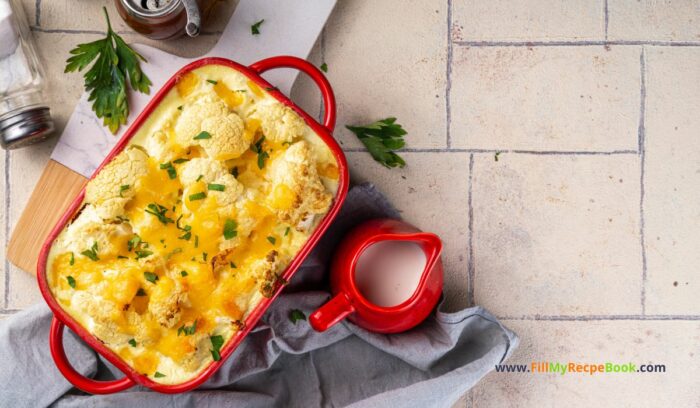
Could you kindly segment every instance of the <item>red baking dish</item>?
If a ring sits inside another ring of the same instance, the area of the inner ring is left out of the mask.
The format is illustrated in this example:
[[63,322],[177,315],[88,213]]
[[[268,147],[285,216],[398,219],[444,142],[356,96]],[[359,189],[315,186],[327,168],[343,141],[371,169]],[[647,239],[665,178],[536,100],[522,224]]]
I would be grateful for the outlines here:
[[[194,389],[203,383],[218,370],[256,324],[275,298],[280,294],[281,288],[277,290],[271,298],[264,298],[250,313],[246,319],[245,329],[234,334],[221,351],[221,360],[213,362],[196,377],[186,382],[173,385],[160,384],[137,372],[104,345],[61,308],[50,291],[46,274],[49,250],[58,235],[77,213],[83,201],[85,191],[84,187],[55,226],[45,242],[40,253],[37,269],[37,277],[41,293],[54,314],[49,341],[51,352],[57,366],[63,375],[80,390],[95,394],[106,394],[124,390],[138,384],[163,393],[179,393]],[[269,70],[277,68],[294,68],[306,73],[320,89],[325,108],[322,126],[276,89],[269,92],[272,96],[298,113],[312,129],[327,145],[335,157],[339,171],[338,191],[331,207],[307,242],[282,274],[285,281],[291,278],[337,214],[347,194],[349,178],[346,157],[338,144],[331,136],[335,125],[336,107],[333,91],[327,79],[315,66],[304,60],[289,56],[280,56],[259,61],[247,67],[227,59],[217,58],[206,58],[195,61],[185,66],[166,82],[93,174],[96,174],[122,150],[181,76],[197,68],[207,65],[222,65],[235,69],[265,90],[273,87],[259,75]],[[96,351],[125,373],[125,377],[114,381],[98,381],[83,376],[70,365],[62,344],[63,326],[67,326]]]

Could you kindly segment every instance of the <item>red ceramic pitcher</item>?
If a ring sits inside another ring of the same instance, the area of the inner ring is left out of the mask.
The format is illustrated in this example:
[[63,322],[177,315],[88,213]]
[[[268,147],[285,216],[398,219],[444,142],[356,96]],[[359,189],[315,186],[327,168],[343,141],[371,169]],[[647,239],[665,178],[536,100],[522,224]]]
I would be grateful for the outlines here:
[[[354,323],[368,330],[383,333],[395,333],[407,330],[417,325],[425,319],[436,305],[441,295],[443,282],[443,267],[440,258],[442,243],[437,235],[421,231],[409,224],[402,221],[390,219],[377,219],[365,222],[351,231],[339,246],[335,254],[331,267],[331,289],[334,297],[312,314],[309,319],[311,326],[318,331],[324,331],[346,317]],[[415,243],[425,252],[425,267],[413,294],[405,301],[395,306],[385,307],[373,303],[364,296],[356,284],[356,267],[359,259],[363,252],[372,245],[384,241],[402,241]]]

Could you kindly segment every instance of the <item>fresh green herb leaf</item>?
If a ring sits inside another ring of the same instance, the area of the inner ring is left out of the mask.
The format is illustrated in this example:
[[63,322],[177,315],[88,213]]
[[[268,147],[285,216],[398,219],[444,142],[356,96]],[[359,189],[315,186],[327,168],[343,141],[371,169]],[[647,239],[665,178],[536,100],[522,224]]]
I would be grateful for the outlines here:
[[203,252],[202,257],[204,262],[208,261],[207,260],[208,254],[205,252]]
[[148,281],[155,284],[158,279],[160,279],[157,277],[159,276],[154,273],[146,271],[145,273],[144,271],[144,278]]
[[376,161],[388,168],[397,167],[404,167],[406,163],[395,151],[405,146],[405,142],[403,138],[407,133],[400,124],[395,123],[396,119],[392,117],[378,121],[368,125],[362,126],[346,126],[346,128],[353,132],[365,146]]
[[133,338],[128,341],[128,343],[133,347],[137,347],[137,343],[134,338]]
[[166,225],[169,223],[173,223],[175,221],[171,218],[166,216],[168,209],[160,204],[152,203],[148,205],[146,210],[145,208],[145,212],[150,214],[156,216],[160,222]]
[[184,277],[188,276],[188,273],[186,271],[182,270],[180,273],[182,277]]
[[194,140],[210,139],[211,138],[211,134],[210,133],[206,131],[203,131],[194,137]]
[[136,233],[127,243],[127,248],[130,253],[133,249],[138,247],[142,242],[140,236]]
[[178,337],[182,334],[186,335],[185,336],[194,334],[196,330],[197,320],[195,320],[191,326],[188,326],[184,325],[179,327],[177,333]]
[[230,262],[229,265],[232,269],[236,269],[237,267],[235,263],[234,262]]
[[67,61],[64,72],[70,72],[81,71],[94,61],[91,68],[84,74],[85,84],[85,89],[89,94],[88,101],[92,102],[92,109],[98,117],[103,119],[103,124],[109,128],[112,133],[116,133],[121,124],[125,124],[129,113],[129,109],[127,93],[127,78],[131,89],[145,94],[149,93],[151,82],[140,68],[140,61],[147,61],[128,45],[112,29],[107,10],[103,7],[107,25],[107,32],[105,38],[88,43],[82,43],[70,51],[71,56]]
[[223,233],[225,239],[228,240],[233,238],[237,236],[237,222],[231,219],[227,219],[224,226]]
[[198,193],[197,193],[189,195],[189,200],[192,201],[201,200],[207,197],[205,192],[200,192]]
[[268,87],[264,88],[264,89],[269,92],[270,91],[278,91],[278,88],[276,87]]
[[207,186],[209,191],[218,191],[222,192],[225,191],[225,185],[219,184],[208,184],[208,186]]
[[76,283],[75,279],[71,276],[67,276],[67,281],[70,287],[74,288],[76,287]]
[[284,236],[288,236],[289,233],[291,228],[289,227],[287,227],[285,231]]
[[168,260],[173,256],[176,254],[184,252],[182,248],[176,248],[170,252],[166,254],[165,259]]
[[320,68],[322,71],[327,73],[328,71],[328,67],[326,63],[324,61],[320,67]]
[[99,261],[99,258],[97,253],[98,251],[98,246],[97,241],[95,241],[90,249],[82,251],[81,254],[87,257],[93,261]]
[[194,243],[194,247],[197,248],[198,248],[199,244],[199,238],[196,234],[195,236]]
[[121,197],[123,197],[123,192],[129,189],[130,187],[130,185],[122,185],[120,186],[119,195]]
[[121,255],[117,255],[117,259],[128,259],[128,257]]
[[263,150],[263,143],[265,139],[265,135],[260,138],[253,144],[251,145],[250,150],[257,154],[257,164],[259,169],[263,169],[265,164],[265,160],[269,158],[269,153]]
[[196,182],[200,181],[203,177],[203,176],[201,173],[196,180]]
[[498,151],[496,153],[495,151],[494,157],[494,161],[498,162],[499,160],[499,156],[501,153],[502,152]]
[[238,168],[239,167],[235,166],[231,169],[230,173],[235,177],[233,178],[238,178],[239,172]]
[[268,236],[267,239],[272,245],[275,245],[276,241],[276,238],[271,236]]
[[161,170],[167,170],[170,179],[174,179],[177,177],[177,173],[171,162],[166,162],[168,163],[163,163],[159,165]]
[[181,164],[189,161],[189,159],[184,158],[180,158],[173,161],[174,164]]
[[156,371],[154,375],[154,378],[162,378],[167,376],[163,374],[157,371]]
[[251,34],[254,35],[259,35],[260,33],[259,28],[260,30],[260,27],[264,22],[266,20],[262,19],[252,25],[251,26]]
[[189,241],[189,240],[191,237],[192,233],[189,231],[188,231],[181,236],[177,238],[179,239]]
[[147,294],[143,288],[139,288],[136,293],[136,296],[143,297],[141,296],[146,296]]
[[75,261],[74,253],[72,251],[70,254],[69,265],[72,266],[74,265]]
[[212,349],[210,350],[214,361],[218,361],[221,359],[220,352],[222,345],[223,347],[224,341],[223,337],[219,335],[214,335],[216,336],[210,336],[210,340],[212,344]]
[[183,106],[181,105],[176,108],[181,111],[183,110]]
[[305,315],[301,310],[297,309],[291,309],[288,315],[290,321],[295,325],[297,321],[302,320],[306,320],[306,316]]
[[137,260],[143,258],[145,258],[153,254],[153,252],[148,250],[136,250],[135,252]]
[[207,79],[206,81],[212,84],[216,85],[218,82],[215,80]]

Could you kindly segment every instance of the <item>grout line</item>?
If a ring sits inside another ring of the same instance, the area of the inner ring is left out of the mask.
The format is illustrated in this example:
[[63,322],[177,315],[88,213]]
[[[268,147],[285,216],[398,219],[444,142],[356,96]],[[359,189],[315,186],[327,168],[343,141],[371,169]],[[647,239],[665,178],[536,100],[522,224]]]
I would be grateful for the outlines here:
[[605,40],[608,41],[608,37],[609,17],[609,13],[608,0],[604,0],[604,30]]
[[647,41],[617,40],[614,41],[600,40],[594,41],[456,41],[453,43],[460,46],[479,47],[538,47],[561,46],[593,46],[624,45],[633,45],[638,46],[642,45],[655,46],[690,47],[700,47],[700,42],[694,41],[655,41],[651,40]]
[[666,321],[670,320],[683,321],[696,321],[700,320],[700,315],[586,315],[582,316],[564,315],[545,315],[523,316],[506,316],[497,316],[498,320],[544,321],[590,321],[623,320],[650,321]]
[[[440,148],[406,148],[395,151],[399,153],[428,153],[432,152],[453,153],[471,153],[475,154],[484,153],[490,154],[501,153],[525,154],[536,155],[569,155],[573,156],[606,155],[637,155],[640,153],[636,150],[595,151],[542,151],[520,150],[481,149]],[[342,149],[346,152],[367,152],[366,148],[357,147],[359,148],[348,148]]]
[[474,153],[471,153],[469,159],[468,195],[468,246],[467,273],[468,281],[467,296],[468,306],[471,307],[475,305],[474,286],[475,265],[474,262],[473,237],[473,188]]
[[646,292],[647,270],[647,262],[645,244],[645,229],[644,206],[645,190],[644,186],[645,166],[645,138],[646,134],[645,125],[646,99],[646,60],[645,49],[643,46],[640,55],[640,113],[638,131],[638,148],[640,160],[640,219],[640,240],[642,260],[642,280],[641,301],[642,315],[646,315]]
[[6,309],[2,308],[4,309],[0,309],[0,314],[8,315],[9,316],[15,313],[17,313],[22,311],[25,309]]
[[[10,151],[6,151],[5,160],[5,200],[4,204],[5,208],[5,232],[6,244],[4,250],[6,254],[7,251],[7,247],[10,237],[10,213],[11,197],[10,170]],[[9,303],[10,271],[9,259],[5,258],[4,265],[4,289],[3,308],[7,308]]]
[[452,68],[453,52],[451,35],[452,21],[452,0],[448,0],[447,5],[447,51],[446,74],[445,105],[446,113],[446,147],[451,149],[451,107],[450,103],[451,95],[451,80]]
[[41,0],[35,0],[35,25],[39,27],[40,27],[41,13]]

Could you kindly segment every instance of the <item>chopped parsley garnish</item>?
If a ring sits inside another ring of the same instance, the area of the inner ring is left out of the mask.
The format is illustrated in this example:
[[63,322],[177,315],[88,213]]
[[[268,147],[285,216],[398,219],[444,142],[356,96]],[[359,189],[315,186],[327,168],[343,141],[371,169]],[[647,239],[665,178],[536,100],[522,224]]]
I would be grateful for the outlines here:
[[127,248],[130,253],[134,248],[135,248],[139,247],[142,242],[141,237],[137,234],[135,234],[127,243]]
[[211,191],[218,191],[222,192],[225,191],[225,185],[219,184],[215,184],[211,183],[206,187]]
[[325,62],[321,64],[320,68],[322,71],[327,73],[328,71],[328,67],[326,63]]
[[189,195],[189,200],[192,201],[201,200],[207,197],[205,192],[200,192],[198,193],[197,193]]
[[216,85],[218,82],[215,80],[207,79],[206,81],[212,84]]
[[194,247],[197,248],[198,248],[199,244],[199,238],[196,234],[195,236],[194,243]]
[[259,35],[260,33],[259,28],[260,30],[260,27],[264,22],[266,20],[262,19],[252,25],[251,26],[251,34],[254,35]]
[[228,240],[233,238],[237,236],[237,222],[231,219],[226,219],[223,231],[224,238]]
[[194,137],[194,140],[210,139],[211,138],[211,134],[210,133],[206,131],[203,131]]
[[160,164],[160,169],[165,170],[166,170],[170,179],[174,179],[177,178],[177,173],[171,162],[166,162],[168,163],[164,163]]
[[498,162],[499,160],[499,156],[501,153],[502,152],[498,151],[496,153],[495,151],[494,157],[494,161]]
[[158,275],[154,274],[156,273],[148,272],[144,272],[144,278],[148,281],[155,284],[158,279]]
[[166,254],[165,259],[168,260],[173,256],[176,254],[184,252],[182,248],[176,248],[170,252]]
[[112,29],[107,10],[103,7],[107,25],[107,32],[105,37],[88,43],[83,43],[72,49],[64,70],[65,73],[81,71],[94,62],[91,67],[84,75],[85,82],[84,87],[89,94],[88,100],[92,103],[92,109],[112,133],[116,133],[120,125],[125,124],[129,113],[129,99],[127,93],[127,86],[134,90],[145,94],[149,93],[151,82],[142,70],[139,63],[147,61],[133,49],[116,33]]
[[[192,234],[191,231],[187,230],[184,234],[177,238],[184,240],[189,241],[189,238],[190,240]],[[190,227],[191,228],[190,226],[186,226],[186,227]]]
[[289,320],[295,325],[297,321],[302,320],[306,320],[306,316],[305,315],[301,310],[297,309],[291,309],[288,315]]
[[257,164],[260,170],[264,168],[266,158],[269,158],[269,153],[263,150],[263,143],[265,139],[264,135],[253,144],[251,145],[250,150],[257,154]]
[[181,111],[183,110],[183,106],[181,105],[176,108]]
[[229,265],[232,269],[236,269],[237,267],[235,263],[234,262],[230,262]]
[[121,197],[123,197],[123,192],[129,189],[130,187],[130,185],[126,184],[127,185],[122,185],[120,186],[119,195]]
[[184,270],[183,269],[180,273],[182,277],[184,277],[188,276],[188,273]]
[[365,146],[375,160],[387,168],[400,167],[404,167],[406,163],[395,151],[405,146],[405,142],[403,138],[407,133],[400,125],[395,123],[396,118],[391,117],[363,126],[346,126],[346,128],[353,132]]
[[201,174],[197,177],[196,182],[200,181],[203,177],[203,175]]
[[76,283],[75,279],[71,276],[67,276],[67,281],[70,287],[74,288],[76,287]]
[[212,349],[210,350],[214,361],[218,361],[221,359],[220,352],[221,348],[224,344],[224,340],[222,336],[220,335],[216,335],[214,336],[210,336],[210,340],[212,344]]
[[265,87],[267,88],[263,88],[267,91],[276,91],[279,89],[275,87]]
[[70,254],[69,265],[72,266],[74,265],[75,261],[74,253],[72,252],[70,252]]
[[156,216],[160,222],[166,225],[169,223],[173,223],[175,221],[171,218],[166,216],[168,209],[160,204],[152,203],[148,205],[146,210],[145,208],[145,212],[150,214]]
[[136,250],[135,252],[137,260],[143,258],[147,257],[153,254],[153,252],[148,250]]
[[165,375],[157,371],[156,371],[154,375],[154,378],[161,378],[166,377]]
[[117,259],[128,259],[128,257],[121,255],[117,255]]
[[238,168],[239,167],[235,166],[231,169],[230,173],[235,177],[233,178],[238,178],[239,172]]
[[81,254],[87,257],[93,261],[99,261],[99,258],[97,254],[98,250],[98,245],[97,241],[95,241],[90,249],[82,251]]
[[173,161],[174,164],[181,164],[189,161],[189,159],[185,158],[180,158]]
[[139,288],[136,293],[136,296],[143,297],[141,296],[146,296],[147,294],[143,288]]
[[276,238],[272,236],[268,236],[267,239],[272,245],[275,245],[276,241]]
[[133,338],[128,341],[128,343],[133,347],[137,347],[137,342]]
[[188,335],[192,335],[194,334],[196,330],[197,320],[195,320],[191,326],[189,326],[183,325],[178,328],[177,335],[180,336],[181,334]]
[[289,227],[287,227],[285,231],[284,236],[288,236],[289,233],[291,228]]
[[204,262],[208,261],[207,260],[208,254],[205,252],[203,252],[202,257]]
[[186,225],[183,227],[180,226],[180,220],[181,220],[183,216],[181,214],[176,221],[176,228],[180,230],[185,231],[185,233],[179,237],[177,238],[179,239],[186,240],[188,241],[191,237],[192,233],[191,232],[192,227],[190,225]]

